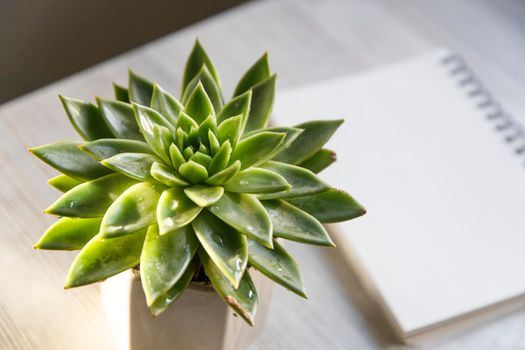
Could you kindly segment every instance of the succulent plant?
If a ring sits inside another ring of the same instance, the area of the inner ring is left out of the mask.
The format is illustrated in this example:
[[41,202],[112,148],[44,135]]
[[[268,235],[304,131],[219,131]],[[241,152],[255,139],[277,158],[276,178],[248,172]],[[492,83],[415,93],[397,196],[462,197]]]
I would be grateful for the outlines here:
[[181,99],[177,100],[159,86],[130,71],[127,88],[114,84],[115,100],[97,98],[95,103],[59,96],[71,123],[85,142],[59,142],[29,149],[32,153],[62,174],[49,180],[50,185],[65,193],[44,212],[60,217],[35,244],[36,249],[80,250],[70,269],[65,289],[97,282],[138,265],[148,305],[154,315],[160,314],[178,298],[195,276],[205,276],[228,305],[249,324],[253,324],[257,303],[257,294],[249,272],[253,268],[298,295],[306,297],[300,272],[296,263],[276,238],[323,246],[335,246],[321,223],[344,221],[364,214],[364,209],[347,193],[332,188],[315,175],[335,161],[334,152],[322,148],[343,120],[311,121],[292,127],[267,127],[275,91],[276,75],[271,75],[267,55],[263,55],[241,78],[230,101],[225,104],[216,70],[204,49],[197,40],[187,61],[182,80]]

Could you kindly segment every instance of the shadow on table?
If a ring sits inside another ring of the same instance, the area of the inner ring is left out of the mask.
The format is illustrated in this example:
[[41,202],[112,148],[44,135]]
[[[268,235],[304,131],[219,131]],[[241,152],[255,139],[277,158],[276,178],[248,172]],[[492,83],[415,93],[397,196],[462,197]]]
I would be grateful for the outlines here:
[[[323,250],[323,257],[332,268],[332,272],[337,278],[342,287],[345,291],[352,303],[362,316],[371,334],[382,348],[400,348],[404,346],[397,341],[394,333],[389,327],[383,316],[373,302],[365,292],[360,283],[354,270],[348,266],[348,263],[341,254],[341,250],[337,249],[337,252],[329,250]],[[342,265],[346,268],[341,268]]]

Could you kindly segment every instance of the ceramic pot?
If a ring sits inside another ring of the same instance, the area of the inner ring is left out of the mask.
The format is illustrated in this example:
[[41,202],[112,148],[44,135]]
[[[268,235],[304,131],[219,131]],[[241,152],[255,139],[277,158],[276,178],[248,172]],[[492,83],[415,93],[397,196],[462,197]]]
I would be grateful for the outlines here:
[[153,317],[148,309],[139,276],[130,270],[115,276],[102,283],[101,288],[102,301],[107,317],[120,349],[125,350],[162,350],[166,349],[197,350],[244,350],[256,338],[263,328],[267,317],[273,285],[272,281],[262,275],[257,271],[250,269],[250,274],[255,284],[258,294],[258,307],[255,322],[255,326],[251,327],[233,312],[216,293],[210,285],[191,284],[184,293],[171,307],[158,317]]

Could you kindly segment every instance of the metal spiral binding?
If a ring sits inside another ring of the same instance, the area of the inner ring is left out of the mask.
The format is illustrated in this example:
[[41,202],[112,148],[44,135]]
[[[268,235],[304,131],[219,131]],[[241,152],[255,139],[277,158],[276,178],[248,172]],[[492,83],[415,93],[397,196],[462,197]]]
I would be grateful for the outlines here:
[[501,106],[493,97],[491,93],[484,86],[474,73],[468,66],[463,58],[456,54],[449,54],[442,59],[442,64],[448,68],[450,74],[457,79],[459,85],[466,89],[468,97],[476,100],[476,107],[484,112],[486,119],[494,124],[495,130],[503,135],[504,139],[513,149],[516,154],[520,155],[525,153],[525,134],[523,126],[512,116],[506,111]]

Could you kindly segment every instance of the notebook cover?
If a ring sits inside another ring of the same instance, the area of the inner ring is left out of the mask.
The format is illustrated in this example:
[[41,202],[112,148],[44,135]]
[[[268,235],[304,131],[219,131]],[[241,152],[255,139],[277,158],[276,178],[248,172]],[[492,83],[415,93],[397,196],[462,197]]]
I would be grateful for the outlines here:
[[328,182],[346,190],[360,201],[369,211],[364,217],[337,225],[335,234],[341,249],[353,252],[354,257],[403,334],[410,334],[525,294],[525,280],[523,272],[525,264],[525,170],[521,153],[524,143],[517,124],[498,106],[460,58],[440,49],[406,61],[352,76],[291,90],[278,96],[273,114],[277,125],[294,125],[312,118],[325,119],[345,118],[346,122],[326,146],[337,151],[338,161],[322,174]]

